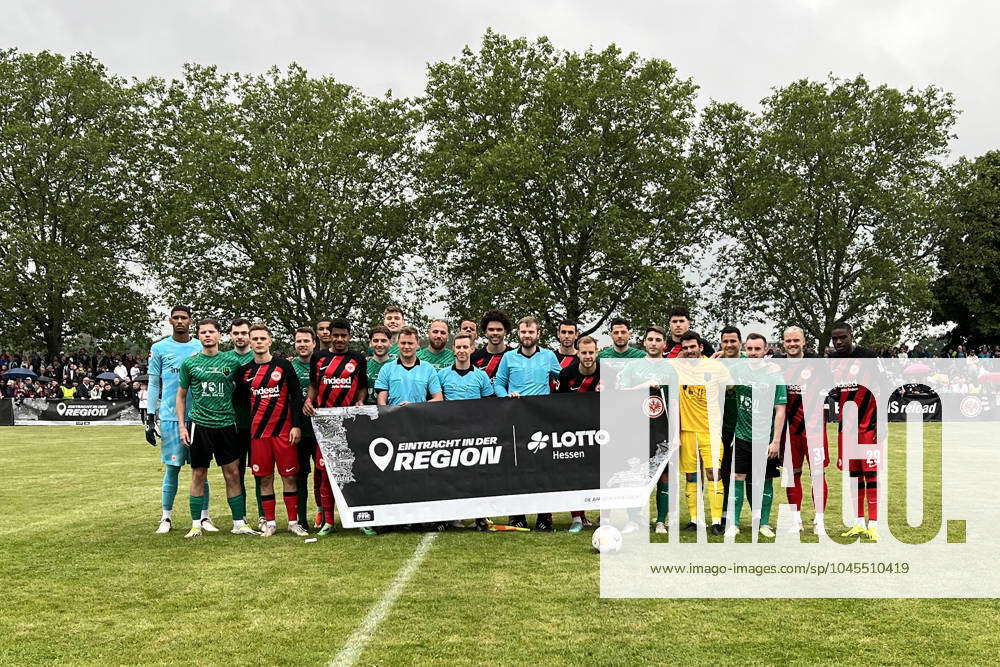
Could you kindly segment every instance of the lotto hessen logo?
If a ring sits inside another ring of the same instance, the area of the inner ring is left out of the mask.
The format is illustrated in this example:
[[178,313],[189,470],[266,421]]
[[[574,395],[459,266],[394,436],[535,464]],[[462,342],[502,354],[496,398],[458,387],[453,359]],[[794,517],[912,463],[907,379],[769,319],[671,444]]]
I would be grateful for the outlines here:
[[383,472],[390,468],[394,471],[424,470],[500,464],[502,449],[497,437],[459,438],[451,439],[400,443],[396,445],[387,438],[381,437],[371,440],[369,447],[369,455],[372,462]]
[[658,396],[648,396],[643,402],[643,410],[647,417],[652,418],[657,418],[662,416],[665,410],[663,400]]
[[363,510],[359,511],[355,511],[353,516],[355,522],[370,522],[375,520],[374,511],[370,510]]
[[536,452],[547,447],[548,441],[548,435],[543,434],[541,431],[536,431],[531,437],[527,446],[530,452]]
[[547,434],[537,431],[531,437],[528,444],[529,451],[536,453],[551,444],[553,449],[580,447],[584,447],[596,445],[600,446],[607,444],[610,440],[610,434],[605,430],[587,430],[559,432],[554,432]]
[[71,417],[107,417],[111,407],[105,404],[95,405],[69,405],[61,402],[56,405],[57,412],[60,416]]

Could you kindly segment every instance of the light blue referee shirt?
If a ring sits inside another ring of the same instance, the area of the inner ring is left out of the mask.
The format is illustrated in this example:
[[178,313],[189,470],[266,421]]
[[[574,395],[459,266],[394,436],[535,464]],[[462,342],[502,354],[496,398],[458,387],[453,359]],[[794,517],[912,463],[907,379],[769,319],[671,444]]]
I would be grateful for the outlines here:
[[493,385],[488,375],[481,369],[472,366],[468,369],[459,370],[453,365],[437,372],[445,400],[461,400],[482,398],[495,395]]
[[[180,366],[184,359],[200,352],[202,345],[195,337],[185,343],[176,342],[171,336],[154,344],[151,348],[151,355],[148,371],[149,376],[147,405],[149,413],[155,413],[160,421],[179,421],[175,404]],[[190,408],[190,400],[186,406]]]
[[523,355],[520,346],[503,354],[494,381],[496,396],[505,397],[514,392],[524,396],[550,394],[549,378],[557,378],[562,369],[557,357],[552,350],[540,347],[530,356]]
[[430,364],[417,359],[415,365],[409,368],[405,367],[400,358],[395,361],[385,364],[381,369],[375,384],[375,391],[388,390],[387,405],[397,405],[404,402],[411,403],[427,401],[431,395],[442,391],[436,369]]

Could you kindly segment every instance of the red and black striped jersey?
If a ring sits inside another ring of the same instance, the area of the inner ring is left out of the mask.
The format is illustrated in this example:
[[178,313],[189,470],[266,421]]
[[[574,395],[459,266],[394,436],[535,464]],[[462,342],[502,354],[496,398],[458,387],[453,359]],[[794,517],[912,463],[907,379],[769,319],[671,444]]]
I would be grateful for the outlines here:
[[601,391],[603,387],[600,377],[600,368],[599,364],[592,375],[583,375],[580,371],[579,363],[573,363],[563,368],[559,376],[559,384],[558,389],[559,393],[576,392],[597,392]]
[[[803,368],[794,368],[794,362],[790,362],[785,368],[784,374],[787,388],[786,421],[782,434],[782,444],[789,433],[796,440],[806,437],[806,430],[805,414],[802,397],[802,385],[812,377],[813,369],[809,364],[803,364]],[[817,408],[815,413],[819,419],[823,419],[824,415],[822,403]],[[805,352],[804,358],[816,358],[815,354]],[[821,423],[824,440],[826,439],[826,431]],[[825,394],[820,394],[818,400],[822,400]],[[775,358],[788,358],[777,354]],[[813,378],[814,382],[818,378]]]
[[486,345],[473,352],[470,356],[470,361],[472,365],[485,371],[492,381],[495,378],[500,362],[504,354],[512,348],[507,348],[503,351],[495,354],[487,352]]
[[368,389],[367,376],[367,361],[364,356],[356,352],[335,353],[330,351],[322,351],[314,354],[311,361],[310,374],[310,382],[316,393],[315,407],[320,408],[353,406],[359,401],[361,392]]
[[[672,337],[668,337],[663,353],[663,358],[679,358],[681,351],[681,343],[673,341]],[[707,341],[702,338],[703,355],[709,357],[715,352],[714,347]]]
[[233,404],[241,404],[249,408],[251,434],[253,438],[287,437],[291,428],[301,426],[302,406],[302,394],[297,376],[290,362],[282,358],[272,358],[270,362],[260,363],[252,360],[239,368],[234,376]]
[[874,358],[875,354],[870,350],[855,346],[850,353],[846,355],[832,357],[841,361],[835,371],[838,382],[835,389],[839,406],[838,432],[843,430],[843,417],[845,404],[852,401],[857,405],[858,423],[859,432],[874,435],[877,430],[877,414],[875,397],[866,385],[872,379],[866,379],[862,371],[862,364],[856,359]]
[[[555,353],[561,368],[565,369],[573,365],[578,363],[579,359],[576,354],[564,354],[556,350]],[[559,379],[554,378],[550,379],[550,393],[558,393],[561,380],[561,374]]]

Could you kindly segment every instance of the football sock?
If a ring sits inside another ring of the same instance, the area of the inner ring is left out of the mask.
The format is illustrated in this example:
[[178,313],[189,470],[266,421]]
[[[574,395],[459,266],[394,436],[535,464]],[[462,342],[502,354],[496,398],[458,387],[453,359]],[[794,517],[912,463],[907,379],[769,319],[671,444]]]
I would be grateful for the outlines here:
[[263,505],[263,497],[261,491],[261,479],[255,475],[254,477],[255,485],[255,496],[257,504],[258,512],[258,516],[265,516],[265,509]]
[[170,520],[172,517],[172,510],[162,510],[162,513],[161,520]]
[[787,488],[786,490],[788,502],[794,505],[797,511],[800,511],[802,502],[803,494],[801,472],[799,472],[794,474],[794,481],[793,486]]
[[237,521],[244,521],[246,513],[246,501],[245,496],[241,494],[227,499],[229,504],[234,522]]
[[688,481],[686,484],[686,491],[685,491],[689,513],[689,520],[692,522],[697,522],[698,518],[697,513],[697,481]]
[[865,482],[864,477],[860,475],[856,479],[856,488],[857,516],[863,520],[865,515]]
[[583,511],[572,511],[571,513],[571,517],[576,518],[581,518],[582,520],[583,515]]
[[723,496],[722,499],[722,517],[724,521],[727,516],[730,490],[730,475],[726,473],[722,473]]
[[173,505],[178,487],[178,481],[180,466],[166,465],[162,485],[162,510],[169,511],[173,509]]
[[765,478],[762,497],[760,518],[761,525],[769,525],[773,498],[773,478]]
[[[827,504],[828,494],[828,488],[827,481],[824,474],[822,488],[822,497],[820,502],[817,502],[817,497],[815,492],[812,493],[813,502],[818,514],[823,513]],[[813,486],[810,484],[811,490]]]
[[745,480],[736,480],[733,485],[734,491],[734,512],[731,521],[731,525],[738,526],[740,522],[741,514],[746,491],[745,488]]
[[322,514],[322,498],[321,500],[322,481],[326,476],[324,470],[317,468],[313,474],[313,483],[314,501],[317,508]]
[[298,523],[305,525],[308,521],[308,473],[300,473],[297,477],[297,502],[298,512],[297,519]]
[[275,508],[276,502],[274,494],[270,494],[266,495],[262,495],[261,498],[262,511],[260,515],[270,522],[275,520]]
[[665,522],[667,516],[669,505],[669,488],[668,483],[662,482],[657,482],[656,489],[657,522]]
[[323,512],[324,523],[334,525],[334,499],[328,478],[325,474],[322,477],[322,483],[320,491],[320,502]]
[[210,505],[209,502],[210,498],[209,487],[209,483],[207,479],[206,480],[203,487],[204,491],[203,493],[204,501],[202,507],[201,518],[205,519],[209,518],[209,509]]
[[283,499],[286,510],[289,523],[295,523],[300,515],[300,510],[298,506],[299,496],[297,491],[288,492],[287,491],[283,493]]
[[203,496],[190,496],[190,511],[193,522],[200,522],[204,498]]
[[709,491],[710,510],[713,524],[721,522],[723,503],[723,486],[721,480],[711,480],[708,483]]
[[865,472],[865,478],[866,494],[868,509],[868,516],[869,520],[877,520],[878,516],[877,472],[873,471]]

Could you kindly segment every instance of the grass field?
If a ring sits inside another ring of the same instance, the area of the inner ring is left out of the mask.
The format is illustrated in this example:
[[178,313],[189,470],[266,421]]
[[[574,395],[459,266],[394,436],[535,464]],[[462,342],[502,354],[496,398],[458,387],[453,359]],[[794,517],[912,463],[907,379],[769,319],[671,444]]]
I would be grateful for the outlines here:
[[[184,540],[187,470],[176,503],[177,527],[169,536],[153,535],[159,515],[160,465],[157,452],[143,442],[141,429],[126,427],[16,427],[0,429],[0,455],[5,475],[0,490],[0,580],[4,597],[0,619],[0,664],[83,663],[320,664],[338,655],[425,537],[414,533],[395,533],[369,538],[348,530],[310,545],[284,534],[269,540],[231,536],[220,473],[212,469],[213,513],[223,531],[193,543]],[[872,664],[926,662],[990,664],[1000,655],[1000,602],[993,600],[608,600],[598,598],[598,559],[589,550],[590,534],[488,534],[449,532],[434,537],[426,556],[359,654],[359,664],[430,663],[474,664],[853,662]],[[831,502],[840,494],[834,479]],[[563,529],[569,517],[556,516]]]

